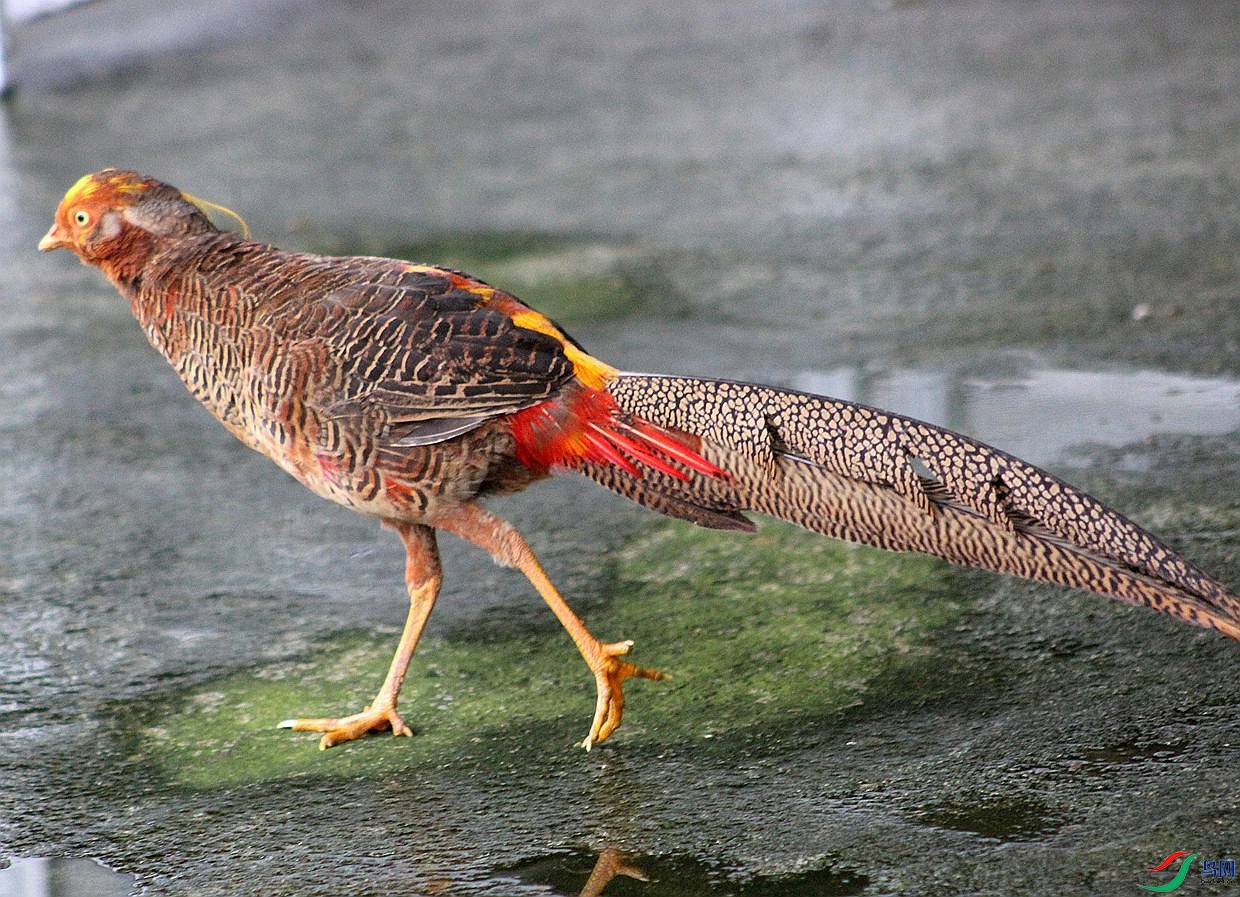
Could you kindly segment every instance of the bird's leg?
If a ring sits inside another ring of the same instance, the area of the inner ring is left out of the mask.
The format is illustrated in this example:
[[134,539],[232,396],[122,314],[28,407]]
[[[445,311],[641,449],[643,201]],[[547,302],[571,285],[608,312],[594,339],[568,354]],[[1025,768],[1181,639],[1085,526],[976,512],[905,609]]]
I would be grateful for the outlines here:
[[666,673],[640,667],[621,659],[633,646],[632,640],[606,644],[594,637],[567,604],[547,575],[523,536],[508,522],[474,504],[465,504],[435,518],[435,526],[455,534],[488,551],[499,563],[520,569],[540,594],[570,635],[595,677],[597,689],[596,709],[589,733],[581,744],[587,751],[596,743],[603,741],[619,726],[623,715],[624,699],[622,683],[625,678],[667,679]]
[[320,741],[321,750],[359,738],[371,732],[389,729],[396,735],[411,736],[411,731],[397,712],[397,700],[411,659],[436,600],[441,585],[441,567],[434,529],[424,525],[385,521],[385,525],[395,530],[401,537],[406,550],[406,581],[411,606],[398,646],[382,686],[372,703],[362,712],[341,718],[302,719],[288,720],[280,724],[284,728],[325,733]]

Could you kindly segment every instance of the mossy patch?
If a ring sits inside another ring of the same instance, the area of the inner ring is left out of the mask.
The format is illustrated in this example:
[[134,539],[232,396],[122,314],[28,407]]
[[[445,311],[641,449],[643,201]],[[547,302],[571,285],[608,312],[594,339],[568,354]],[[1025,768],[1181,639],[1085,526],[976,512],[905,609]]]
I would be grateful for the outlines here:
[[[669,523],[641,535],[613,559],[607,602],[586,621],[601,639],[635,638],[634,661],[670,671],[669,682],[629,682],[625,723],[605,749],[653,750],[697,740],[702,749],[803,725],[825,726],[845,712],[883,714],[935,689],[934,632],[960,617],[959,574],[935,560],[843,545],[784,525],[766,525],[758,535],[746,537]],[[593,707],[593,682],[568,639],[560,632],[497,643],[427,639],[418,651],[402,696],[402,709],[416,734],[412,739],[371,738],[319,753],[314,735],[275,729],[277,721],[293,715],[328,715],[359,710],[377,690],[396,640],[396,633],[339,634],[307,660],[238,671],[151,708],[132,721],[135,759],[153,762],[179,785],[201,788],[302,775],[352,777],[378,770],[462,763],[487,765],[512,753],[561,755],[585,735]]]
[[672,700],[662,699],[643,709],[638,723],[654,731],[676,732],[675,741],[761,727],[789,716],[819,718],[835,715],[875,698],[885,700],[890,689],[916,690],[926,680],[914,673],[930,655],[927,636],[960,614],[960,604],[952,598],[956,573],[945,564],[922,556],[896,555],[822,538],[787,525],[764,523],[760,533],[747,537],[672,525],[659,529],[626,548],[618,558],[618,596],[607,622],[619,633],[641,632],[641,658],[670,658]]

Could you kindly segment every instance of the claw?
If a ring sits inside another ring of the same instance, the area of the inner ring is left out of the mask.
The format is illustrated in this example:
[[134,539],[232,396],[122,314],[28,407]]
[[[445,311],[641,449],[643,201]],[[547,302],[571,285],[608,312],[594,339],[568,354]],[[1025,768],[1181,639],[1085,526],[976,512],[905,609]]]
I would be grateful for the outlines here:
[[395,706],[376,706],[368,707],[362,712],[342,718],[307,718],[283,720],[278,727],[302,731],[317,731],[325,733],[320,741],[319,748],[323,750],[345,742],[358,739],[372,732],[390,730],[397,736],[411,736],[412,732],[397,712]]
[[656,680],[671,678],[664,672],[637,666],[619,658],[628,653],[635,644],[630,640],[609,644],[599,644],[595,658],[589,662],[595,676],[597,691],[596,709],[589,734],[579,745],[589,752],[593,745],[607,739],[621,723],[625,701],[622,689],[623,679],[634,677]]

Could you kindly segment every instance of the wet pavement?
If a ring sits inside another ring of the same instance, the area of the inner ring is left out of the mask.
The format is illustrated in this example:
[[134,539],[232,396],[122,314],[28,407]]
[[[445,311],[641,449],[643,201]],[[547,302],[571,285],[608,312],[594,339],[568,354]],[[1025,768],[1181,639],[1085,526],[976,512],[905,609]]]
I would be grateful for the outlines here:
[[[501,503],[599,635],[635,638],[641,661],[672,670],[672,681],[632,685],[624,729],[589,755],[579,750],[593,696],[570,644],[520,577],[445,539],[446,590],[406,688],[414,739],[375,738],[325,753],[273,724],[292,714],[336,711],[367,700],[380,680],[405,611],[398,544],[372,524],[319,500],[225,434],[188,396],[96,271],[32,251],[64,189],[85,171],[131,165],[243,213],[255,233],[283,245],[451,262],[504,285],[561,319],[597,355],[628,368],[756,379],[862,399],[960,428],[1050,467],[1152,528],[1233,586],[1240,583],[1240,13],[1231,4],[926,2],[701,6],[623,2],[595,12],[574,3],[209,4],[102,2],[11,30],[8,64],[19,88],[0,114],[0,854],[0,894],[257,894],[648,895],[1125,894],[1166,879],[1144,871],[1178,849],[1218,859],[1240,854],[1240,649],[1218,636],[1097,598],[839,545],[774,525],[749,538],[668,524],[585,483],[561,480]],[[1184,891],[1230,894],[1240,882],[1194,877]]]

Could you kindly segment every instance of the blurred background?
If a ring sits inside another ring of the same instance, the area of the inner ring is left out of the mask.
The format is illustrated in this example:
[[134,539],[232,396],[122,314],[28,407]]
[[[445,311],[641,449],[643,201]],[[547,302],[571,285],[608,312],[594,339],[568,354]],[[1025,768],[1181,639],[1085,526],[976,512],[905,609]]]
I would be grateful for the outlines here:
[[[674,603],[629,631],[649,664],[675,667],[673,685],[632,690],[625,735],[586,757],[570,748],[588,722],[589,696],[566,652],[562,709],[528,726],[490,718],[486,732],[426,750],[380,738],[323,755],[260,716],[240,732],[219,733],[248,710],[248,682],[329,680],[362,656],[382,668],[404,610],[398,546],[369,523],[322,503],[230,438],[187,395],[102,278],[67,255],[34,252],[61,195],[82,174],[108,166],[134,168],[243,214],[257,238],[308,251],[392,255],[468,269],[554,316],[595,354],[623,368],[757,380],[862,400],[952,426],[1050,467],[1151,527],[1230,584],[1240,584],[1240,189],[1240,7],[1232,3],[865,0],[712,3],[432,0],[389,2],[98,0],[48,14],[49,3],[3,3],[5,99],[0,109],[0,781],[1,893],[578,894],[597,859],[618,848],[653,881],[617,876],[605,894],[1113,894],[1159,880],[1142,872],[1175,850],[1234,857],[1240,652],[1219,637],[1085,596],[927,566],[953,611],[879,626],[852,612],[872,646],[839,634],[830,650],[857,657],[838,703],[807,708],[764,693],[741,723],[724,707],[706,724],[712,683],[650,649],[657,629],[678,616]],[[666,524],[568,480],[501,505],[602,633],[636,566],[659,555]],[[431,631],[444,651],[492,650],[510,672],[534,646],[563,641],[525,582],[455,544],[446,546],[447,587]],[[752,569],[744,540],[676,551],[730,552],[714,590]],[[785,563],[817,549],[778,528],[766,539]],[[917,566],[867,552],[865,583]],[[283,715],[331,709],[291,691]],[[743,661],[752,649],[738,630],[716,644]],[[811,693],[822,683],[789,667],[788,679]],[[358,673],[363,701],[378,678]]]

